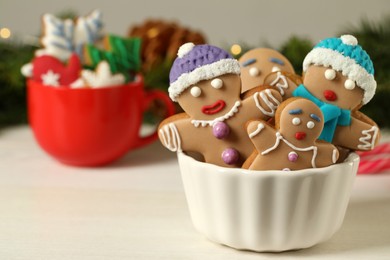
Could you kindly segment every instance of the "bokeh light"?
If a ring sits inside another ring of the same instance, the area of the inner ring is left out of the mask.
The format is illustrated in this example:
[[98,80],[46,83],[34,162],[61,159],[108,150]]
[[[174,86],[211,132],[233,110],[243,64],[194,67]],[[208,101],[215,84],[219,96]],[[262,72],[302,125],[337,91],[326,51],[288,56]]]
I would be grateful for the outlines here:
[[10,29],[3,27],[5,28],[1,28],[0,31],[0,37],[4,39],[6,39],[10,38],[11,34],[11,33]]

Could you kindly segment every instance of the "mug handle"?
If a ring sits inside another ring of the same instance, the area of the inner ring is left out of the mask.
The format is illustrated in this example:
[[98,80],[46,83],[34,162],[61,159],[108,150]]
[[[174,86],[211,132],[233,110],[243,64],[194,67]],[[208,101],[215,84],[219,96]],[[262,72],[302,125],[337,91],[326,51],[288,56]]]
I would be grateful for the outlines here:
[[[145,92],[145,94],[143,104],[143,112],[145,112],[149,107],[151,103],[155,100],[159,100],[163,102],[165,106],[166,110],[165,114],[163,118],[163,119],[175,114],[175,107],[173,103],[169,97],[165,92],[158,90],[149,90]],[[157,129],[156,127],[156,130],[152,133],[146,136],[138,136],[138,140],[129,149],[133,149],[141,147],[146,145],[154,141],[158,138]]]

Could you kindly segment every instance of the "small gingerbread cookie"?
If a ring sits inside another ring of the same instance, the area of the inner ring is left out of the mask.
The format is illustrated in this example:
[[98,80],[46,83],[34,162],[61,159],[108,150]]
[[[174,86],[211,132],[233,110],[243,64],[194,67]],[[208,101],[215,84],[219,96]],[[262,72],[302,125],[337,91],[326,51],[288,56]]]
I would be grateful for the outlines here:
[[36,56],[47,55],[53,56],[63,61],[68,60],[72,53],[76,52],[81,58],[83,44],[94,44],[102,38],[103,34],[102,14],[99,10],[95,10],[85,17],[78,17],[75,21],[68,19],[63,20],[51,14],[44,14],[42,20],[43,36],[42,34],[41,42],[44,48],[37,51]]
[[339,38],[329,38],[319,42],[309,54],[305,58],[303,64],[303,71],[305,72],[303,83],[294,90],[293,95],[306,98],[312,101],[320,108],[324,115],[324,128],[320,136],[321,140],[334,143],[335,145],[354,150],[372,150],[379,140],[379,129],[374,122],[361,114],[356,112],[361,106],[369,102],[375,94],[376,86],[376,82],[374,78],[374,68],[371,60],[369,56],[358,43],[357,39],[351,35],[344,35]]
[[243,168],[254,170],[298,170],[308,168],[324,167],[336,163],[339,155],[338,151],[335,146],[329,143],[316,141],[321,132],[324,124],[324,118],[319,108],[312,102],[303,98],[290,98],[283,102],[276,112],[275,120],[276,122],[276,129],[261,120],[253,121],[249,122],[247,126],[247,133],[255,147],[255,151],[248,160],[244,163]]
[[243,100],[240,96],[241,91],[240,68],[238,61],[232,58],[226,51],[211,45],[195,45],[190,42],[181,46],[178,52],[178,57],[174,62],[170,72],[170,86],[168,90],[172,100],[177,101],[186,113],[169,118],[161,123],[159,127],[159,136],[163,145],[172,151],[196,152],[203,156],[205,162],[227,167],[240,167],[253,150],[252,144],[244,129],[245,123],[252,119],[267,119],[273,116],[282,99],[278,91],[273,89],[262,89],[255,92]]
[[275,50],[267,48],[256,48],[245,53],[239,60],[241,68],[242,92],[245,92],[255,87],[265,85],[277,87],[284,99],[291,97],[292,92],[301,82],[300,76],[296,75],[293,66],[285,56]]

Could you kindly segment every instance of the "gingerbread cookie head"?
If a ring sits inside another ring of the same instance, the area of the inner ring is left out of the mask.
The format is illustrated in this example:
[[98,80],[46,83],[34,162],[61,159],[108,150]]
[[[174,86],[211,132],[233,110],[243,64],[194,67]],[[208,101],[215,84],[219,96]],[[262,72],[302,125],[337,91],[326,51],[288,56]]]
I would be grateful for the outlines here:
[[287,139],[299,146],[303,146],[300,144],[311,144],[317,140],[320,135],[324,125],[323,115],[319,107],[309,100],[302,98],[291,98],[281,104],[275,115],[276,127],[283,136]]
[[172,66],[170,73],[170,86],[168,90],[170,96],[173,101],[177,101],[183,109],[190,117],[200,120],[211,120],[229,114],[237,106],[236,102],[240,100],[240,92],[241,86],[240,75],[240,68],[237,60],[233,58],[225,51],[217,47],[209,45],[195,45],[191,43],[186,43],[180,47],[177,57]]
[[358,43],[357,39],[351,35],[344,35],[339,38],[328,38],[318,43],[314,48],[305,58],[303,64],[303,70],[305,73],[303,84],[308,91],[314,96],[323,102],[338,106],[343,109],[353,110],[369,102],[375,94],[376,86],[376,82],[374,78],[374,69],[372,61],[367,53]]
[[264,48],[256,48],[245,53],[239,60],[241,68],[242,92],[244,92],[248,90],[263,84],[265,79],[270,73],[280,71],[295,74],[294,68],[287,58],[277,51],[272,49]]

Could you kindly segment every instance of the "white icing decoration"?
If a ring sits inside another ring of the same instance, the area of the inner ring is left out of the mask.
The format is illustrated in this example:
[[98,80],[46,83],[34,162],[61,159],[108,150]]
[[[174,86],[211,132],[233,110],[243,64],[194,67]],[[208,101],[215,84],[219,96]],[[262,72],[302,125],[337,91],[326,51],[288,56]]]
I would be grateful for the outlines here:
[[191,95],[194,97],[199,97],[201,95],[202,91],[198,86],[193,86],[190,91]]
[[33,72],[33,67],[32,63],[28,63],[24,65],[21,68],[21,74],[26,77],[32,77],[33,74],[32,70]]
[[[279,71],[278,73],[277,71],[277,76],[274,81],[273,81],[269,84],[272,86],[276,86],[278,88],[281,95],[284,96],[285,92],[284,89],[286,89],[290,86],[288,86],[288,82],[286,76],[285,76]],[[280,82],[281,80],[281,84]]]
[[300,118],[296,117],[295,116],[292,120],[292,124],[295,125],[300,125],[301,121]]
[[307,124],[307,128],[310,129],[314,128],[315,127],[315,123],[312,121],[308,121]]
[[[167,148],[173,152],[180,152],[182,151],[181,146],[181,141],[179,133],[174,123],[170,123],[168,124],[163,126],[159,131],[162,141],[163,145]],[[171,138],[172,135],[172,140]]]
[[249,72],[250,76],[255,77],[259,75],[260,74],[260,70],[258,68],[254,67],[253,67],[249,69]]
[[215,80],[214,78],[211,82],[211,86],[216,89],[218,89],[222,88],[223,84],[223,81],[221,79],[217,78]]
[[304,148],[297,147],[285,139],[283,137],[279,132],[276,132],[276,141],[274,145],[270,148],[262,152],[261,155],[265,155],[274,150],[279,146],[281,140],[291,148],[294,150],[299,151],[308,151],[312,150],[313,152],[313,156],[311,162],[313,168],[316,168],[315,160],[317,155],[317,149],[319,149],[315,146],[304,147]]
[[332,162],[334,165],[337,161],[337,153],[338,155],[337,151],[339,151],[337,149],[333,149],[332,156]]
[[213,79],[222,75],[227,74],[235,74],[240,75],[240,65],[236,59],[223,59],[216,62],[202,66],[197,68],[191,72],[181,74],[175,82],[171,83],[168,89],[169,95],[172,100],[176,102],[176,99],[184,90],[200,81]]
[[[280,105],[280,103],[272,94],[272,93],[270,89],[267,89],[260,92],[256,92],[253,96],[254,99],[257,107],[263,114],[268,116],[273,117],[275,113],[276,108]],[[267,106],[271,111],[269,112],[264,109],[261,105],[259,101],[259,94],[261,98],[264,102],[265,102]],[[269,98],[275,103],[270,102],[268,98]]]
[[352,35],[342,35],[340,38],[343,43],[344,44],[348,45],[352,45],[354,46],[358,44],[358,42],[357,38]]
[[324,74],[324,75],[327,80],[331,80],[335,79],[336,75],[336,71],[332,69],[327,69]]
[[241,102],[240,101],[236,101],[234,105],[230,111],[224,115],[220,117],[216,118],[212,120],[192,120],[191,123],[196,127],[202,126],[203,127],[208,126],[212,126],[217,122],[222,122],[228,119],[238,112],[238,108],[241,104]]
[[80,73],[83,79],[86,84],[87,85],[93,88],[105,87],[112,86],[122,85],[125,83],[125,79],[124,75],[117,73],[119,74],[112,74],[111,71],[110,66],[107,61],[101,61],[98,65],[95,72],[90,70],[84,70]]
[[256,129],[256,130],[249,134],[249,137],[252,138],[259,134],[264,128],[264,124],[263,123],[259,123]]
[[362,131],[362,137],[359,138],[359,141],[363,144],[359,144],[358,147],[361,150],[372,150],[374,147],[375,141],[377,137],[379,131],[378,127],[374,126],[370,128],[370,129]]
[[277,72],[282,70],[278,67],[276,66],[273,66],[271,71],[273,72]]
[[356,82],[357,86],[364,90],[364,94],[362,102],[363,104],[367,104],[372,98],[374,96],[377,84],[375,80],[373,75],[369,74],[364,68],[357,64],[356,64],[355,60],[348,57],[342,55],[338,52],[330,49],[318,47],[309,52],[305,58],[303,64],[303,71],[306,72],[309,66],[313,64],[318,65],[329,67],[330,65],[334,70],[342,72],[342,76],[343,75]]
[[345,89],[349,90],[353,90],[354,89],[356,85],[354,81],[350,79],[347,79],[344,83],[344,85]]
[[59,74],[55,73],[51,70],[48,70],[46,73],[41,75],[42,84],[44,85],[53,86],[59,86],[59,82],[60,76]]
[[177,56],[180,58],[182,58],[192,50],[195,46],[195,44],[191,42],[187,42],[189,43],[186,43],[181,46],[180,47],[178,51]]

